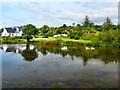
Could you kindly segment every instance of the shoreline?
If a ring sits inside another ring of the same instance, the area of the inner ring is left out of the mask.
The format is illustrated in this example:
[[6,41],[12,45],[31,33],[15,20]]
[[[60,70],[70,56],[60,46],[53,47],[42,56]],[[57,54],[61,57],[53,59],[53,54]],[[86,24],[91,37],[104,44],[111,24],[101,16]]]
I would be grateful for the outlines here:
[[[76,45],[74,46],[82,45],[86,46],[99,47],[115,47],[119,48],[119,46],[112,46],[112,45],[100,42],[95,42],[91,40],[84,40],[80,39],[78,40],[66,38],[58,38],[51,37],[47,38],[34,38],[30,40],[30,43],[39,42],[43,44],[44,44],[50,45],[49,44],[53,45],[51,44],[56,45]],[[10,38],[6,39],[2,38],[4,39],[0,38],[0,44],[26,44],[27,43],[26,39],[22,39]]]

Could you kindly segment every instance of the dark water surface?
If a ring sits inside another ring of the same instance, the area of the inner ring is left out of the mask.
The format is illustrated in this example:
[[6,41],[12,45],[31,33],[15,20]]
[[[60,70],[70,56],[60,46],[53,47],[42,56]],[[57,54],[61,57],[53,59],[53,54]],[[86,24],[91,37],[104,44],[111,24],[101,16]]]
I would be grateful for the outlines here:
[[24,44],[6,44],[0,45],[0,51],[2,54],[2,87],[5,88],[35,88],[48,87],[52,88],[61,87],[74,88],[72,87],[81,88],[118,88],[118,66],[120,59],[120,54],[119,56],[120,50],[117,48],[99,48],[80,46],[66,46],[48,45],[44,45],[37,43],[36,44],[32,44],[28,45]]

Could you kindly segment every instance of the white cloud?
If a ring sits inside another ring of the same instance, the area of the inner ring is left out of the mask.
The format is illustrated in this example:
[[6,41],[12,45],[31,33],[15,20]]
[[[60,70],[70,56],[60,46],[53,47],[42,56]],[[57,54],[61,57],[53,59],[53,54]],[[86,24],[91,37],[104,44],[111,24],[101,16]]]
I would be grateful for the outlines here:
[[81,0],[1,0],[0,2],[119,2],[119,0],[83,0],[85,1]]
[[89,16],[90,20],[94,22],[95,24],[99,24],[104,22],[104,20],[106,17],[110,17],[112,19],[113,23],[117,23],[118,13],[118,9],[117,2],[109,2],[107,3],[103,2],[97,3],[99,2],[88,2],[90,3],[82,2],[76,2],[66,3],[68,2],[60,3],[54,3],[48,2],[46,3],[42,2],[38,3],[28,2],[26,3],[12,3],[14,6],[20,9],[25,11],[26,12],[31,12],[32,14],[32,16],[26,15],[28,17],[24,18],[27,20],[25,22],[27,23],[32,22],[30,23],[34,23],[38,26],[42,26],[43,24],[47,24],[51,26],[57,26],[61,25],[65,23],[69,25],[73,23],[72,22],[80,23],[83,22],[84,17],[87,15]]

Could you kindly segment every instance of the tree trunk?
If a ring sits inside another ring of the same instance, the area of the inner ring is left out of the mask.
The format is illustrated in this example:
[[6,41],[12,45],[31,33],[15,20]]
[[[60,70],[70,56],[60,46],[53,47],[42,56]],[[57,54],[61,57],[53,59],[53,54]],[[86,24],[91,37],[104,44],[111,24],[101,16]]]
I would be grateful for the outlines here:
[[26,45],[26,50],[29,51],[30,49],[30,45],[28,41]]
[[28,35],[27,37],[27,41],[28,43],[30,39]]

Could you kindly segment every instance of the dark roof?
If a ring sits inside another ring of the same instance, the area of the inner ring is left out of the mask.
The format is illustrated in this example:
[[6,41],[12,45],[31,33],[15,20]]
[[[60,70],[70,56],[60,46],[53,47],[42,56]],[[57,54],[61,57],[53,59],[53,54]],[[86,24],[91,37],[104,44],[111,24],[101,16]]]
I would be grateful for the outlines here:
[[6,52],[16,52],[16,48],[13,46],[11,46],[7,48]]
[[16,29],[14,28],[10,28],[12,27],[8,28],[4,28],[6,29],[8,33],[15,33]]
[[6,29],[8,33],[15,33],[17,29],[15,28],[19,28],[19,32],[20,31],[25,27],[23,26],[19,26],[21,27],[12,27],[14,28],[10,27],[4,29]]

